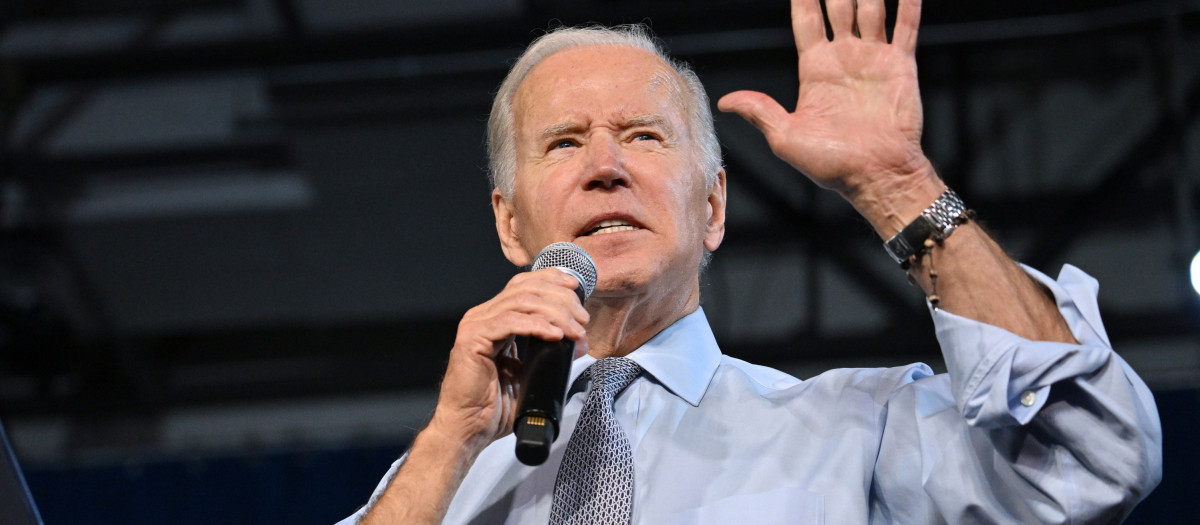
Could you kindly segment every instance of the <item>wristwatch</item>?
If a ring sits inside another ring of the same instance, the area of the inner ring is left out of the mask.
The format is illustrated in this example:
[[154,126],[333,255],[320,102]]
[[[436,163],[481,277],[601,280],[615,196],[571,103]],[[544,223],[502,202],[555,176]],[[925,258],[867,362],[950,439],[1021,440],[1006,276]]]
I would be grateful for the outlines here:
[[962,221],[967,212],[965,205],[957,194],[952,189],[948,189],[918,217],[890,239],[884,243],[885,250],[901,268],[907,270],[911,263],[912,257],[922,251],[926,240],[936,236],[946,238]]

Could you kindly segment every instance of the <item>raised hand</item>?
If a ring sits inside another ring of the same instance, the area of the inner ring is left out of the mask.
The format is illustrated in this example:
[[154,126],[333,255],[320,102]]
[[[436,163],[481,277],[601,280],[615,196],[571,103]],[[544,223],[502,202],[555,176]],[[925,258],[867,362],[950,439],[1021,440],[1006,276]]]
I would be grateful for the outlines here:
[[835,190],[844,196],[883,233],[882,224],[890,214],[904,215],[913,206],[919,206],[908,221],[938,196],[943,187],[920,147],[923,119],[914,53],[920,16],[920,0],[900,0],[892,43],[886,40],[884,0],[826,0],[827,13],[834,39],[827,38],[822,10],[818,0],[792,0],[792,24],[799,57],[799,91],[794,113],[790,113],[765,93],[738,90],[719,99],[718,108],[738,114],[762,131],[774,153],[823,187]]

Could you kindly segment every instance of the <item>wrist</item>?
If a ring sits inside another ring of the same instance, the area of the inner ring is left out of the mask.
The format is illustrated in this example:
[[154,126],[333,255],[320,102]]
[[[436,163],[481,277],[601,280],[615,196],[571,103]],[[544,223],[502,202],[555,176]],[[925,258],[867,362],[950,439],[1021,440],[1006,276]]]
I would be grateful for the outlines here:
[[442,522],[449,506],[450,502],[479,453],[457,438],[462,433],[446,432],[444,428],[432,422],[418,433],[399,471],[389,483],[385,492],[374,502],[362,521],[363,524],[390,523],[437,524]]
[[959,225],[963,224],[973,217],[973,212],[967,209],[961,199],[953,190],[948,189],[915,219],[884,243],[885,250],[902,269],[907,269],[913,264],[917,263],[920,256],[931,250],[935,244],[940,245]]
[[923,211],[946,191],[947,187],[937,175],[931,163],[923,155],[910,170],[892,171],[883,175],[872,177],[873,182],[844,192],[843,196],[872,226],[880,237],[885,240],[889,239],[921,215]]
[[434,415],[427,426],[419,432],[414,441],[414,446],[423,438],[430,444],[442,449],[443,454],[462,458],[469,463],[492,441],[491,436],[487,434],[486,430],[475,431],[470,424],[463,423],[470,418],[447,417],[441,409],[436,409]]

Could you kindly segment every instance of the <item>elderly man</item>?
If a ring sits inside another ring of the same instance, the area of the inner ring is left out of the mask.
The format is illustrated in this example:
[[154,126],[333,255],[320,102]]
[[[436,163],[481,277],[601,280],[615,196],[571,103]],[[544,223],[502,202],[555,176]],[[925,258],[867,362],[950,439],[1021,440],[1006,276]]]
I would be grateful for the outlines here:
[[[1118,521],[1155,486],[1161,474],[1160,428],[1152,397],[1143,383],[1111,349],[1098,317],[1094,281],[1068,266],[1057,281],[1015,264],[976,224],[935,173],[920,147],[922,120],[914,57],[920,2],[901,0],[892,42],[886,40],[883,0],[827,0],[825,15],[817,0],[794,0],[792,22],[799,54],[800,93],[792,114],[762,93],[736,91],[717,104],[746,118],[764,133],[773,151],[817,184],[841,194],[866,218],[929,299],[949,373],[934,376],[925,365],[863,370],[834,370],[805,381],[721,355],[700,306],[698,270],[723,241],[727,182],[704,91],[692,71],[666,58],[640,29],[566,29],[553,32],[534,42],[510,72],[495,99],[489,130],[497,232],[506,258],[521,267],[552,242],[572,241],[590,252],[600,274],[595,293],[582,305],[574,292],[576,280],[555,268],[517,274],[497,296],[467,312],[459,326],[434,415],[364,508],[345,521],[365,523],[1073,523]],[[514,459],[512,430],[521,365],[514,355],[514,336],[577,342],[562,432],[544,465],[527,467]],[[826,37],[826,13],[834,37]]]

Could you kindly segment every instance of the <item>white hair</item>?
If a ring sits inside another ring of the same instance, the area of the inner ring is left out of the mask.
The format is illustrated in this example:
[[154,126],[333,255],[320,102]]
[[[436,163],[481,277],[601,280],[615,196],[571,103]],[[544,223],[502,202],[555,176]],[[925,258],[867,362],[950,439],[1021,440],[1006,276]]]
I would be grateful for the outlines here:
[[563,27],[551,31],[533,41],[513,66],[501,84],[494,100],[488,123],[488,151],[491,184],[506,198],[512,198],[516,165],[516,133],[512,102],[518,88],[530,71],[545,58],[565,49],[589,46],[625,46],[650,51],[672,67],[682,83],[668,80],[666,84],[671,95],[684,111],[707,187],[712,188],[722,167],[720,145],[716,136],[708,97],[697,75],[687,64],[669,57],[644,25],[637,24],[612,27],[593,26],[587,27]]

